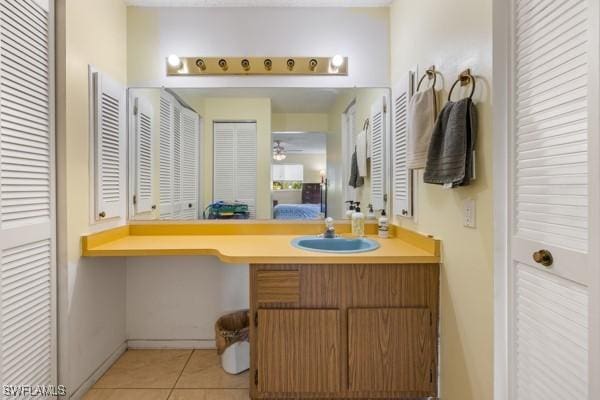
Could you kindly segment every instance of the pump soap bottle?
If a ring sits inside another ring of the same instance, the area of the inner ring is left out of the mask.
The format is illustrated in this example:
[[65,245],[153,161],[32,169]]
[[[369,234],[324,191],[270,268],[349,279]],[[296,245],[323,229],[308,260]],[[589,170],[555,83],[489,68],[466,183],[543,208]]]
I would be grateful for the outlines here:
[[352,215],[352,235],[360,237],[364,236],[365,216],[361,211],[359,205],[361,204],[358,202],[356,202],[355,212]]
[[381,216],[378,221],[378,237],[381,238],[388,238],[389,236],[389,225],[385,210],[381,210]]

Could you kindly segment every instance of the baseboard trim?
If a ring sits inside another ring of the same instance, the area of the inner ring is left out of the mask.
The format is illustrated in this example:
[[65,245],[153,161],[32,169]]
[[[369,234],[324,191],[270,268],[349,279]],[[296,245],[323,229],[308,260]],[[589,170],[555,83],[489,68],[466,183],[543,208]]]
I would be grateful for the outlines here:
[[127,342],[127,347],[133,349],[215,349],[216,347],[215,340],[189,339],[129,339]]
[[117,360],[127,349],[127,342],[123,342],[123,343],[119,345],[103,363],[68,397],[71,400],[80,400],[104,374]]

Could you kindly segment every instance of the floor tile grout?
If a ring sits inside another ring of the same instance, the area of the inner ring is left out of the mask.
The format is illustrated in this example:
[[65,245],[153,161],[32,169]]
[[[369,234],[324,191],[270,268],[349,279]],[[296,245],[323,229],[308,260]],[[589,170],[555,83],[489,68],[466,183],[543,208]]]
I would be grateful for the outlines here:
[[193,355],[196,350],[194,349],[192,349],[188,358],[177,378],[174,384],[165,400],[169,400],[179,381],[185,370],[191,359]]

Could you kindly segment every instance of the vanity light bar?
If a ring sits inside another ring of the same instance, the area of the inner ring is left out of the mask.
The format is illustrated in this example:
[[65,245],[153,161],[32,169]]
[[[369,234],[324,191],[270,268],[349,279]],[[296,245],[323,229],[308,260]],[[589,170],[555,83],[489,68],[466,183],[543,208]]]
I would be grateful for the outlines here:
[[179,57],[175,55],[171,55],[166,58],[167,76],[190,76],[213,75],[344,75],[348,75],[348,58],[338,55],[331,57],[200,57]]

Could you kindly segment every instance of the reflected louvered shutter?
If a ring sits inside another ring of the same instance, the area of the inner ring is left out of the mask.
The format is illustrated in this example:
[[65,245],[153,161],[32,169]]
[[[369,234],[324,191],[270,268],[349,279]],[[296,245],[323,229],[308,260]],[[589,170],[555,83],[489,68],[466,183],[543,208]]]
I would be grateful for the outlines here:
[[52,72],[49,39],[49,12],[33,0],[1,0],[0,5],[0,385],[45,385],[56,384],[56,377],[55,292],[54,195],[54,157],[50,89]]
[[235,126],[235,137],[236,141],[235,150],[235,187],[236,191],[234,200],[247,204],[252,219],[256,218],[257,175],[257,138],[256,123],[237,123]]
[[214,123],[213,127],[214,131],[213,171],[213,201],[226,201],[231,202],[235,200],[235,145],[235,123]]
[[153,146],[153,127],[155,122],[152,104],[146,99],[140,97],[135,99],[136,117],[135,129],[136,147],[136,162],[135,203],[135,214],[152,211],[153,202],[153,187],[152,180],[154,159]]
[[159,152],[159,211],[161,219],[172,219],[173,205],[172,191],[173,173],[172,139],[173,125],[173,110],[174,106],[173,99],[162,92],[160,99],[159,143],[160,147]]
[[412,86],[412,73],[409,73],[407,77],[401,80],[399,84],[392,92],[392,112],[393,124],[392,128],[393,132],[392,136],[393,144],[392,162],[393,186],[393,205],[394,215],[405,217],[412,217],[412,198],[411,173],[407,166],[407,144],[408,122],[408,106],[411,94]]
[[96,219],[102,219],[120,217],[123,210],[124,201],[123,190],[123,144],[125,139],[123,126],[124,92],[123,87],[100,72],[93,72],[95,95],[95,119],[94,123],[95,143],[95,212]]
[[382,97],[371,106],[370,120],[371,138],[370,183],[371,181],[371,203],[375,209],[385,209],[385,116],[385,99]]
[[181,213],[181,219],[198,219],[198,178],[199,172],[198,168],[199,124],[198,114],[188,109],[183,109],[181,113],[181,134],[182,146],[181,169],[181,181],[182,187],[181,192],[183,207]]
[[172,215],[173,219],[181,219],[181,212],[183,208],[182,197],[181,163],[182,147],[181,124],[181,108],[179,104],[175,104],[173,114],[172,149],[172,159],[173,157],[172,166]]

